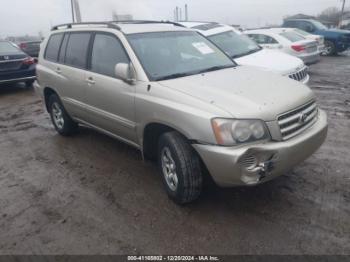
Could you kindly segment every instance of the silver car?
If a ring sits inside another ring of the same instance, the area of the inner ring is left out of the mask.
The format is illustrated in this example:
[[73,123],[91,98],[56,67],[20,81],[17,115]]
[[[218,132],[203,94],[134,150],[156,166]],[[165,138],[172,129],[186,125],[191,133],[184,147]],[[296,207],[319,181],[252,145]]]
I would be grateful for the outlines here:
[[238,66],[224,53],[198,33],[172,23],[143,21],[120,23],[101,23],[58,26],[54,28],[49,38],[44,42],[37,69],[38,80],[35,86],[38,93],[42,96],[57,132],[64,136],[75,134],[79,125],[87,126],[125,142],[139,149],[145,158],[157,160],[161,176],[168,194],[176,203],[183,204],[195,200],[201,194],[204,174],[209,173],[217,184],[224,187],[257,185],[282,175],[314,153],[323,143],[327,134],[327,115],[317,107],[314,93],[306,86],[293,80],[246,66]]

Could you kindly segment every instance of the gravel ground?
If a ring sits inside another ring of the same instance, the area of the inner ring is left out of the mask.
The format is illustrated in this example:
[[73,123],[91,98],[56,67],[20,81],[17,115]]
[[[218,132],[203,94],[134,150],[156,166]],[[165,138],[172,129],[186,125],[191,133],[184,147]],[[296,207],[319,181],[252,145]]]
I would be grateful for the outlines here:
[[330,126],[328,139],[322,148],[309,159],[284,176],[266,184],[253,188],[219,189],[215,187],[208,188],[199,201],[186,207],[175,206],[166,196],[156,169],[152,163],[143,162],[139,153],[128,146],[88,129],[82,129],[79,135],[69,138],[63,138],[56,134],[41,103],[32,90],[27,90],[19,86],[3,86],[0,90],[0,254],[202,254],[206,253],[219,254],[350,254],[350,74],[350,57],[344,55],[337,57],[324,57],[322,62],[311,67],[312,86],[318,97],[320,107],[328,112]]

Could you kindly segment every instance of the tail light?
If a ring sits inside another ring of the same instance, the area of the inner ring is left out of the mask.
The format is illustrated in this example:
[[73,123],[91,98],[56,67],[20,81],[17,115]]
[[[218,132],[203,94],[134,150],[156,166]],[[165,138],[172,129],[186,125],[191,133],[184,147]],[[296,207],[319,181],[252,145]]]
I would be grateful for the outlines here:
[[24,61],[23,59],[23,64],[26,65],[32,65],[36,63],[35,59],[31,57],[27,57]]
[[26,43],[22,43],[18,46],[22,49],[26,49],[27,48],[27,44]]
[[302,45],[292,45],[292,47],[291,45],[292,49],[298,52],[301,52],[306,50],[306,47]]

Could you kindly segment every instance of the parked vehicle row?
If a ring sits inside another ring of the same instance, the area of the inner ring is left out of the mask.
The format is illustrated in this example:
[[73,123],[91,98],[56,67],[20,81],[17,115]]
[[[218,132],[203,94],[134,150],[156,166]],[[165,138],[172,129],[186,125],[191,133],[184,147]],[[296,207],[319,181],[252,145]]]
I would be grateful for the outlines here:
[[318,21],[310,19],[288,19],[284,21],[283,27],[296,28],[307,32],[315,35],[319,35],[324,37],[325,41],[325,51],[324,51],[326,55],[334,55],[345,51],[350,48],[350,30],[329,29],[324,25]]
[[9,83],[24,82],[27,86],[31,86],[35,79],[35,62],[34,58],[30,57],[9,41],[0,41],[0,84],[5,83]]
[[[262,53],[267,54],[247,38],[237,37],[231,29],[220,38],[217,45],[196,31],[178,24],[148,21],[125,22],[96,23],[56,26],[43,44],[43,49],[40,53],[35,88],[44,101],[55,128],[59,134],[66,136],[75,133],[79,125],[85,125],[125,142],[140,150],[145,158],[157,161],[164,186],[170,198],[180,204],[188,203],[198,198],[201,193],[204,175],[208,172],[218,185],[226,187],[258,185],[283,174],[315,152],[323,143],[327,134],[327,118],[325,113],[318,108],[314,93],[304,84],[268,71],[274,66],[264,65],[269,70],[261,70],[255,66],[239,65],[231,58],[236,54],[230,44],[239,44],[241,57]],[[242,41],[249,43],[247,47],[242,45]],[[219,49],[220,44],[225,52]]]
[[320,48],[318,42],[313,40],[309,40],[297,33],[293,29],[277,28],[270,28],[272,29],[267,29],[249,30],[245,32],[248,35],[253,39],[260,45],[266,48],[271,49],[279,50],[291,55],[295,56],[303,60],[306,65],[313,64],[319,62],[320,58]]
[[254,66],[263,70],[277,73],[279,74],[301,82],[307,84],[309,80],[309,76],[307,72],[307,68],[302,60],[293,56],[272,50],[264,49],[255,42],[234,28],[230,26],[217,23],[197,22],[181,22],[182,25],[196,30],[206,37],[220,48],[240,65]]

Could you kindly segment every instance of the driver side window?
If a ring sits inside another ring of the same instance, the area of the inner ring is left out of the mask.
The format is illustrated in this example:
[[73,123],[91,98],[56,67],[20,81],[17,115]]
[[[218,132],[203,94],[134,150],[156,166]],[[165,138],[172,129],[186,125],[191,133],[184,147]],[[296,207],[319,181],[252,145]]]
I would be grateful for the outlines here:
[[121,63],[129,63],[130,61],[121,43],[115,36],[107,34],[101,34],[97,33],[95,37],[92,51],[91,64],[91,71],[104,75],[112,77],[115,77],[114,69],[116,64]]

